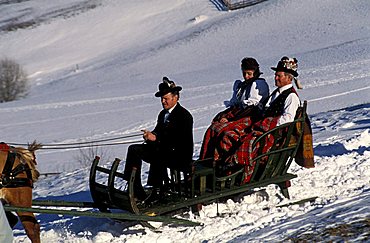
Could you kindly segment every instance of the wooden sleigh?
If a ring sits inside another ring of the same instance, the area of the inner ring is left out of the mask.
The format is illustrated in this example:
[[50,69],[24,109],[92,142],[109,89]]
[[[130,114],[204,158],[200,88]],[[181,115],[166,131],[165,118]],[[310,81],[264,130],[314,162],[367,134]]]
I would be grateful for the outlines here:
[[[200,160],[193,161],[191,167],[186,170],[180,170],[172,168],[168,168],[169,174],[169,179],[166,185],[169,190],[162,199],[150,206],[145,205],[135,199],[133,187],[136,173],[136,169],[134,168],[125,190],[119,188],[120,182],[123,178],[123,174],[118,171],[120,160],[116,158],[110,168],[105,168],[99,165],[99,157],[95,157],[90,172],[90,189],[93,200],[96,206],[103,212],[109,212],[113,209],[119,209],[127,211],[138,216],[143,215],[156,217],[173,213],[181,209],[192,208],[198,208],[200,205],[212,202],[216,202],[221,199],[231,197],[241,193],[253,191],[253,189],[267,186],[271,184],[276,184],[281,190],[284,197],[289,198],[288,188],[291,180],[298,176],[288,172],[290,166],[297,153],[299,147],[302,141],[304,123],[306,119],[306,112],[307,102],[305,101],[303,107],[300,108],[299,115],[293,122],[281,125],[263,134],[255,140],[253,146],[259,143],[259,151],[257,156],[252,161],[255,165],[254,172],[249,183],[243,184],[243,169],[237,170],[226,176],[219,176],[217,172],[217,167],[212,159]],[[261,153],[262,149],[267,136],[274,136],[274,142],[271,148],[267,152]],[[105,174],[108,179],[102,183],[97,181],[97,173]],[[140,221],[145,226],[153,228],[153,225],[148,221]]]

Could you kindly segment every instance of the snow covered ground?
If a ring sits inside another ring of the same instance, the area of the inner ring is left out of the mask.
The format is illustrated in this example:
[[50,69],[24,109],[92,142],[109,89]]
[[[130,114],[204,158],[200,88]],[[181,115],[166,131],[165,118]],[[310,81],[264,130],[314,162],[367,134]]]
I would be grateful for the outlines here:
[[[298,175],[290,187],[291,200],[284,199],[274,185],[266,188],[267,196],[263,193],[244,196],[238,201],[228,201],[218,206],[222,217],[216,217],[216,204],[205,206],[199,217],[183,215],[205,225],[192,228],[162,227],[162,233],[151,232],[138,224],[126,223],[122,224],[106,219],[52,215],[38,215],[42,230],[41,237],[43,242],[241,242],[284,241],[298,237],[323,235],[323,231],[345,224],[368,221],[370,217],[370,162],[370,95],[370,2],[366,0],[321,1],[287,0],[273,0],[235,11],[221,11],[216,0],[155,0],[122,1],[44,0],[0,2],[0,58],[6,57],[14,59],[24,66],[29,75],[31,87],[29,95],[25,99],[0,104],[2,141],[9,143],[27,143],[35,139],[45,144],[84,142],[136,134],[143,128],[152,129],[161,106],[154,94],[162,77],[167,76],[183,87],[180,103],[191,111],[194,117],[195,157],[197,159],[204,132],[214,115],[223,108],[223,101],[230,97],[233,80],[240,79],[240,60],[246,56],[255,57],[260,63],[264,75],[273,91],[273,72],[270,68],[284,55],[298,58],[300,78],[305,89],[298,91],[302,100],[308,100],[308,111],[313,126],[316,169],[305,169],[293,164],[290,170]],[[62,174],[41,178],[34,188],[34,199],[91,201],[88,186],[88,167],[76,158],[81,154],[79,149],[40,150],[37,155],[40,173],[57,172]],[[369,241],[369,230],[362,232],[358,227],[355,235],[346,237],[327,234],[315,240],[324,241]],[[125,160],[126,145],[102,147],[99,152],[106,154],[111,161],[116,157]],[[281,208],[276,206],[312,196],[319,196],[315,202]],[[16,242],[29,242],[21,226],[17,225],[14,231]],[[12,31],[5,31],[10,26],[24,26]],[[26,29],[24,23],[31,23]]]

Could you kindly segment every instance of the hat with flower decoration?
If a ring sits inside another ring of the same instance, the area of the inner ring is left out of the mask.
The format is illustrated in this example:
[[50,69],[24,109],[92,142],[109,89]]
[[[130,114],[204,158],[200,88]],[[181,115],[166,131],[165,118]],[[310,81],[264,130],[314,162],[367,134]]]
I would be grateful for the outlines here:
[[296,58],[291,58],[284,56],[284,58],[283,56],[279,62],[278,61],[277,67],[271,67],[272,70],[276,71],[280,71],[289,73],[296,77],[298,76],[297,67],[298,69],[298,62]]

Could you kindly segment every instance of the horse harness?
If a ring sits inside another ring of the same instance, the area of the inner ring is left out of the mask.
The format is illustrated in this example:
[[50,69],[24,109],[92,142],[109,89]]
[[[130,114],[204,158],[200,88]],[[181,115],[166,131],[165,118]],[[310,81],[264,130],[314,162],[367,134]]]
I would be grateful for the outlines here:
[[[13,169],[12,170],[16,157],[16,153],[9,150],[9,146],[7,144],[1,143],[0,146],[0,151],[8,152],[7,160],[6,161],[2,173],[1,171],[0,182],[0,189],[5,188],[12,188],[23,187],[25,186],[33,188],[33,184],[31,171],[30,167],[26,164],[21,163],[18,165]],[[27,178],[17,178],[16,176],[24,172],[25,172],[27,176]]]

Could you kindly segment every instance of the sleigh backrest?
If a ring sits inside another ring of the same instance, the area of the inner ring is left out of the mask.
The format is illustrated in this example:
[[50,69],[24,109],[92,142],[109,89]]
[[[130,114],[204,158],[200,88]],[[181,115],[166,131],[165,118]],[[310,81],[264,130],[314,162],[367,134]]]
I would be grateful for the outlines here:
[[[257,157],[252,160],[252,163],[255,163],[255,168],[250,182],[258,181],[286,174],[297,152],[299,145],[302,141],[303,127],[305,120],[307,106],[307,102],[304,100],[303,106],[298,108],[298,109],[295,121],[278,126],[265,133],[255,140],[253,146],[259,145],[258,148]],[[265,152],[262,152],[267,142],[272,142],[272,147]]]

